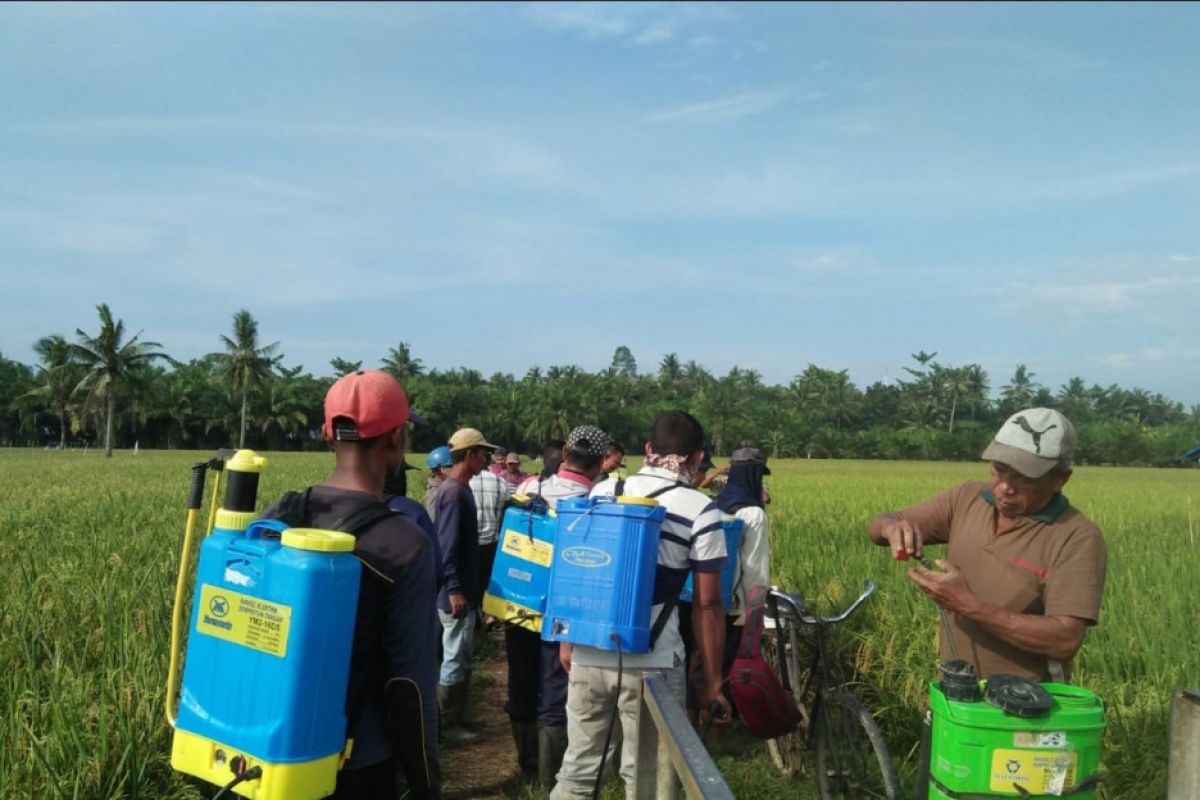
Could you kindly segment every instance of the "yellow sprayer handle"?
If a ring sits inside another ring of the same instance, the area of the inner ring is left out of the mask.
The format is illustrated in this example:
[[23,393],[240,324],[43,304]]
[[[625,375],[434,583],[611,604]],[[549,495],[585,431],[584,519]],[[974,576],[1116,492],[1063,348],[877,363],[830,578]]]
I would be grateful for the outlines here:
[[178,705],[177,693],[181,661],[180,648],[182,636],[182,623],[184,600],[186,592],[189,559],[199,514],[198,509],[188,509],[184,541],[181,554],[179,571],[175,591],[171,629],[169,664],[165,709],[168,722],[173,728],[177,717]]

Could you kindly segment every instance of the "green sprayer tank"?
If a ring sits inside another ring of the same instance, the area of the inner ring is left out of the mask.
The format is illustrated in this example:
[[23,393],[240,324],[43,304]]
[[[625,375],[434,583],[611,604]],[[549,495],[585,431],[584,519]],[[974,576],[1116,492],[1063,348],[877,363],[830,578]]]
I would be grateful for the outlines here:
[[979,692],[979,683],[965,689],[935,682],[930,684],[932,723],[929,796],[930,800],[1068,796],[1082,800],[1094,799],[1104,721],[1103,702],[1094,693],[1078,687],[1054,683],[1036,683],[1005,675],[994,675]]

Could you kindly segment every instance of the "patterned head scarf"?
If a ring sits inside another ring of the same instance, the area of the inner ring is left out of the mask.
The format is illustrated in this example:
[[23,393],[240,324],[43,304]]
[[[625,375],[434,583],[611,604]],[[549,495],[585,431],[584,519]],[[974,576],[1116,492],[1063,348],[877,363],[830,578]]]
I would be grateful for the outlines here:
[[693,472],[691,467],[687,464],[688,456],[675,454],[664,455],[648,452],[644,462],[645,466],[667,470],[676,474],[681,482],[685,482],[690,486],[693,482]]

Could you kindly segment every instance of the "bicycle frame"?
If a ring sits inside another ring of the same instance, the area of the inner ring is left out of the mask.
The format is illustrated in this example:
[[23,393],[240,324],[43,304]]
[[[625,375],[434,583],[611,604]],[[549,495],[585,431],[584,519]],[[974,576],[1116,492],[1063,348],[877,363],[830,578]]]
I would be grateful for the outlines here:
[[[804,728],[767,743],[773,758],[784,774],[791,774],[797,767],[802,750],[815,750],[817,790],[823,800],[859,800],[866,795],[897,800],[899,790],[883,736],[873,715],[849,690],[845,678],[846,670],[836,652],[831,628],[851,615],[875,590],[874,582],[867,581],[862,594],[841,613],[833,616],[817,616],[810,611],[802,598],[772,587],[766,598],[767,610],[775,625],[777,674],[784,688],[796,702]],[[801,643],[812,648],[811,654],[800,655]],[[806,661],[807,673],[801,672]]]
[[[818,718],[824,697],[844,684],[840,668],[827,655],[827,639],[829,630],[836,624],[845,620],[873,593],[876,587],[873,581],[867,581],[864,590],[854,602],[837,616],[816,617],[799,599],[774,587],[768,592],[766,601],[768,610],[775,621],[775,632],[780,659],[781,683],[795,697],[803,697],[817,679],[815,696],[807,717],[810,721]],[[793,691],[793,682],[801,677],[789,675],[789,661],[796,659],[795,647],[792,648],[792,660],[783,656],[788,652],[786,638],[788,627],[796,631],[798,645],[800,625],[813,628],[811,639],[815,647],[799,691]],[[816,734],[815,726],[809,724],[805,740],[811,745]]]

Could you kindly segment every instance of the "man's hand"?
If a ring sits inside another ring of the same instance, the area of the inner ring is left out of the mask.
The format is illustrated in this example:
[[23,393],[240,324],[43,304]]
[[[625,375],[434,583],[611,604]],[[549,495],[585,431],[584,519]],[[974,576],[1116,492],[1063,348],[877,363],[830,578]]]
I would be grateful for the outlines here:
[[459,619],[464,617],[470,608],[464,593],[455,591],[447,593],[451,609],[451,614],[453,618]]
[[559,645],[559,660],[565,672],[570,673],[571,669],[571,663],[573,651],[573,645],[562,641]]
[[702,710],[702,719],[709,714],[713,714],[713,724],[717,726],[729,725],[732,718],[731,706],[721,690],[721,682],[707,684],[700,698],[700,706]]
[[915,556],[919,558],[923,553],[923,546],[924,536],[919,527],[902,518],[897,518],[887,522],[884,526],[882,532],[883,538],[889,543],[894,559],[903,561]]
[[980,601],[971,590],[967,582],[957,568],[946,560],[936,560],[936,564],[942,571],[932,570],[922,566],[918,566],[908,571],[908,577],[915,584],[940,607],[970,618],[980,606]]

